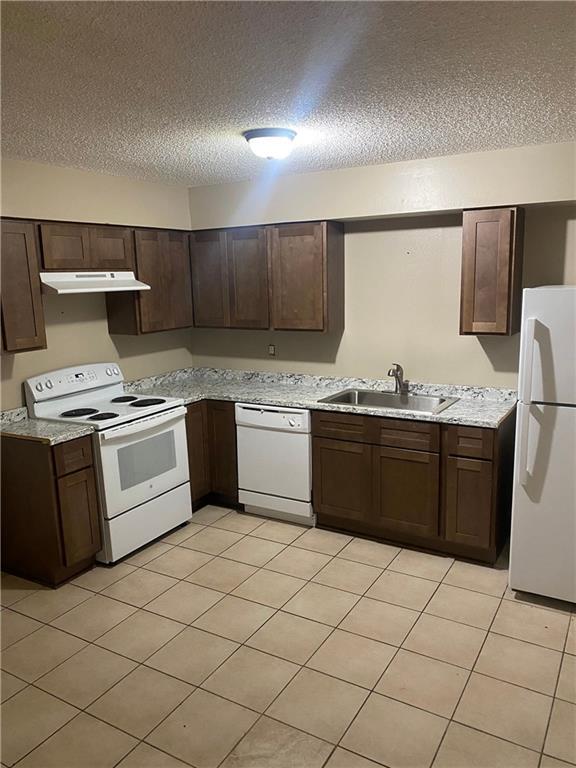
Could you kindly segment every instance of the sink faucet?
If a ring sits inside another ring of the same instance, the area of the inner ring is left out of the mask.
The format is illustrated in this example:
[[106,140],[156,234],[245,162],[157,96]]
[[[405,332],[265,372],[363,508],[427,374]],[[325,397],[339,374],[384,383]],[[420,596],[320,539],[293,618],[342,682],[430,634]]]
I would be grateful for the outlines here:
[[405,395],[409,393],[408,392],[409,382],[406,380],[404,380],[404,372],[402,366],[398,363],[393,363],[393,365],[388,371],[388,376],[394,377],[395,383],[395,394]]

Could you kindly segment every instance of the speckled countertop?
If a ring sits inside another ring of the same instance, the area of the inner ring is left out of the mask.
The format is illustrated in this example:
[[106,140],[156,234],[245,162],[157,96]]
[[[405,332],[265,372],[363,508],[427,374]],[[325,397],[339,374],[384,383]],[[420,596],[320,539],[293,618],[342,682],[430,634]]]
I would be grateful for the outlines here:
[[[439,385],[410,383],[410,393],[423,394],[460,398],[457,402],[435,415],[417,412],[317,402],[322,398],[345,389],[354,388],[387,391],[393,391],[392,381],[386,380],[324,377],[301,374],[252,372],[206,368],[194,368],[175,371],[126,383],[127,391],[182,398],[186,404],[208,399],[365,414],[403,419],[496,428],[516,405],[516,392],[511,390],[454,385]],[[92,429],[86,426],[28,419],[25,407],[0,414],[0,429],[2,433],[56,444],[92,433]]]

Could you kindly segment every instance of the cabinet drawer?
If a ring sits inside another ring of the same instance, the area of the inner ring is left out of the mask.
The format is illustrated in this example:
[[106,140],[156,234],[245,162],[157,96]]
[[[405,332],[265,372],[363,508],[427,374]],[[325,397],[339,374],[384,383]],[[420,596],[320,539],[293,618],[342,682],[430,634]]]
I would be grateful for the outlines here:
[[93,465],[91,437],[87,436],[53,446],[53,451],[56,473],[59,477]]
[[450,425],[444,428],[444,437],[446,453],[450,455],[489,460],[493,458],[494,444],[494,430],[485,428]]
[[431,452],[439,452],[440,440],[439,425],[433,423],[373,417],[371,421],[371,442],[376,444],[393,448],[398,448]]
[[312,432],[313,436],[367,443],[371,442],[370,435],[370,418],[359,415],[345,413],[312,411]]

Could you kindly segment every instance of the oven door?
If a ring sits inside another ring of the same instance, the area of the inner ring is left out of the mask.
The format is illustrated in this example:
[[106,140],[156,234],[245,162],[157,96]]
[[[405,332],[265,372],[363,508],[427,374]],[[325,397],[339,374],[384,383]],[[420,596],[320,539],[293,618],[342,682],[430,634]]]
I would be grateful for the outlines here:
[[134,422],[97,433],[99,479],[104,516],[110,519],[189,481],[188,456],[185,425],[186,408],[178,407],[167,412],[140,419]]

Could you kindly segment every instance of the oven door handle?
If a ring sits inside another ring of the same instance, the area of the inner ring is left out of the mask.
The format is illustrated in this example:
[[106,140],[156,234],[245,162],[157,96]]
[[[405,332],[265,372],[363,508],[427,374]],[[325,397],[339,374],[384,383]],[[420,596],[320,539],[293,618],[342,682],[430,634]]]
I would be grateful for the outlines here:
[[151,416],[137,421],[126,426],[122,426],[106,431],[101,432],[100,436],[102,440],[107,442],[116,439],[122,439],[128,436],[139,434],[180,419],[186,414],[186,407],[180,406],[171,410],[167,413],[155,416]]

